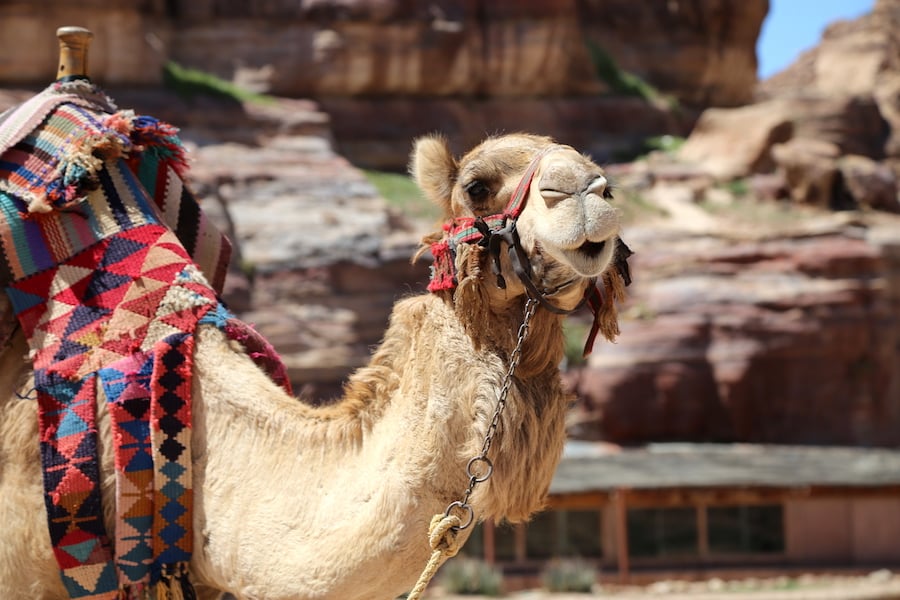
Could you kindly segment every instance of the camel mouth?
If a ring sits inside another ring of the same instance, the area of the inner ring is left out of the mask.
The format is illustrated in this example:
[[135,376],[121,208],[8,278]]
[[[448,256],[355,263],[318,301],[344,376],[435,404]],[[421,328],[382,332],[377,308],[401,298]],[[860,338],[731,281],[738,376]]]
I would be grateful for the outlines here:
[[587,241],[577,248],[577,252],[578,252],[590,258],[597,258],[602,253],[606,246],[607,240],[603,240],[598,242]]
[[566,264],[582,277],[594,277],[600,274],[608,265],[612,259],[615,244],[611,243],[615,237],[599,241],[585,241],[578,246],[565,250],[558,249],[557,258]]

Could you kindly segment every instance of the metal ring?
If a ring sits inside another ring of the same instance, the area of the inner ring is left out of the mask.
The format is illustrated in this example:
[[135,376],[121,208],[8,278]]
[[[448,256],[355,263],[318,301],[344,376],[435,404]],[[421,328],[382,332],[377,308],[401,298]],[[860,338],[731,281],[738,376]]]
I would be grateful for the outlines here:
[[445,512],[445,517],[449,517],[452,511],[455,507],[465,511],[468,513],[468,517],[465,522],[454,528],[457,530],[463,530],[470,526],[474,519],[474,511],[470,504],[459,501],[455,501],[449,504]]
[[[473,457],[468,463],[466,471],[468,476],[471,478],[474,483],[481,483],[487,481],[492,475],[493,469],[493,465],[490,459],[485,456],[481,455]],[[482,461],[486,466],[486,472],[480,477],[473,473],[473,466]]]

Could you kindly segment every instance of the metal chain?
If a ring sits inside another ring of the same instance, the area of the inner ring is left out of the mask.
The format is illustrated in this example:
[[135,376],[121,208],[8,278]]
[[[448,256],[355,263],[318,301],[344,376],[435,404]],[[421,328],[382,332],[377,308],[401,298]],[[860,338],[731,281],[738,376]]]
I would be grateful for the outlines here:
[[486,431],[481,452],[467,463],[466,472],[469,477],[469,483],[462,500],[454,501],[446,508],[445,516],[450,516],[454,509],[465,512],[465,519],[461,519],[460,525],[453,529],[460,530],[465,529],[471,525],[474,519],[474,511],[469,500],[476,486],[490,479],[493,473],[493,464],[487,456],[498,428],[501,416],[506,406],[508,395],[512,385],[513,376],[521,358],[522,347],[529,331],[530,322],[539,304],[538,300],[528,297],[525,305],[523,321],[519,328],[517,335],[517,343],[509,359],[509,365],[499,392],[496,406],[490,423]]

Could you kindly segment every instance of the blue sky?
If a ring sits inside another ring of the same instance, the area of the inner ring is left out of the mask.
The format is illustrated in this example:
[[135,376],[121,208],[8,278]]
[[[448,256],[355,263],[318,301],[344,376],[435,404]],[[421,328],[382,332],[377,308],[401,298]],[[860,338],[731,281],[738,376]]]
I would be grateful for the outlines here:
[[871,11],[875,0],[770,0],[770,7],[757,44],[757,52],[760,80],[764,79],[788,67],[800,53],[817,45],[825,28],[834,21],[844,19],[852,19]]

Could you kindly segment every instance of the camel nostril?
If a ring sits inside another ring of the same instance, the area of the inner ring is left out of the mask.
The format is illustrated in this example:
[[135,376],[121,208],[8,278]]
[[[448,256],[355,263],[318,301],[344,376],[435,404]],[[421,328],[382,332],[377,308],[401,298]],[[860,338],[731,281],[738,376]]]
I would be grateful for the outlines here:
[[586,194],[596,194],[606,199],[611,197],[607,178],[601,175],[594,179],[588,186],[586,190]]

